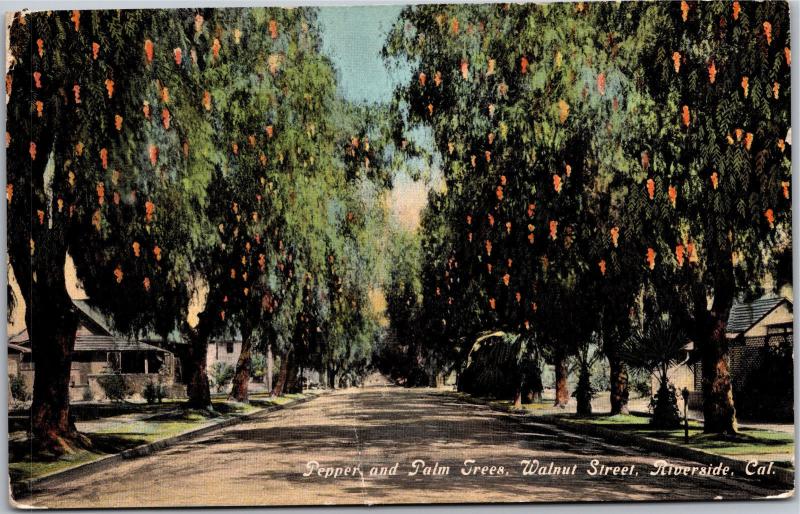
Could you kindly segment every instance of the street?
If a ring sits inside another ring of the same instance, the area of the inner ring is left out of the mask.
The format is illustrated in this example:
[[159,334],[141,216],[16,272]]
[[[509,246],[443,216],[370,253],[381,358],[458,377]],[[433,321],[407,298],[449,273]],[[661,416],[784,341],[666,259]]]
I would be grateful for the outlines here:
[[[617,447],[595,438],[574,434],[460,401],[442,391],[380,386],[336,391],[296,407],[266,415],[72,481],[58,484],[21,500],[21,504],[53,508],[85,508],[265,505],[594,501],[752,499],[781,493],[780,488],[769,490],[738,477],[676,477],[650,476],[655,461],[664,457],[634,448]],[[701,466],[710,464],[667,459],[672,464]],[[388,475],[397,462],[396,474]]]

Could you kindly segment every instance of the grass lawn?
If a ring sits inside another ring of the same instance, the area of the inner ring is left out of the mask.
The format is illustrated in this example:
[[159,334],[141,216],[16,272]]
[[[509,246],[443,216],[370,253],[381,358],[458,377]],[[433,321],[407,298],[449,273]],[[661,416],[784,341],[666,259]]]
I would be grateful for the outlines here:
[[259,406],[282,405],[294,400],[301,399],[307,397],[310,393],[293,393],[278,397],[271,397],[269,393],[258,393],[250,395],[251,401]]
[[45,454],[32,455],[29,441],[9,441],[9,474],[12,482],[18,482],[47,475],[97,460],[108,455],[120,452],[148,442],[148,440],[132,433],[122,434],[89,433],[85,435],[91,443],[90,449],[80,449],[72,453],[56,456]]
[[[553,405],[554,404],[553,400],[546,400],[548,401],[543,401],[526,404],[522,404],[521,408],[526,411],[536,411],[536,412],[549,410],[555,412],[559,410],[558,408]],[[492,403],[499,405],[503,405],[509,407],[513,407],[513,402],[505,400],[499,400]]]
[[[63,456],[58,459],[52,459],[31,461],[29,452],[26,459],[24,455],[15,458],[22,459],[15,462],[9,462],[9,474],[12,482],[18,482],[53,473],[96,460],[108,454],[105,453],[98,453],[85,450],[81,450],[73,454]],[[14,459],[14,455],[10,455],[10,459]]]
[[[792,467],[791,461],[794,455],[794,439],[792,434],[782,432],[752,428],[741,428],[736,436],[703,434],[701,422],[689,421],[689,447],[705,451],[713,454],[732,457],[743,456],[756,458],[760,455],[769,455],[770,459]],[[603,415],[579,418],[573,415],[564,417],[580,423],[589,423],[665,441],[684,445],[684,429],[667,430],[651,428],[649,424],[649,416],[619,415],[613,416]],[[776,454],[786,458],[775,459]]]
[[[105,456],[118,453],[127,449],[175,436],[190,429],[199,428],[214,421],[249,414],[271,404],[280,405],[305,396],[300,394],[291,394],[283,397],[258,399],[258,395],[253,395],[254,403],[249,404],[226,401],[224,397],[212,399],[213,412],[209,411],[179,408],[179,402],[172,402],[172,408],[167,412],[157,414],[147,419],[136,421],[114,422],[113,418],[108,418],[108,427],[101,427],[91,432],[83,433],[91,442],[91,447],[60,456],[44,455],[40,454],[32,457],[29,440],[9,441],[9,473],[13,483],[47,475],[100,459]],[[150,412],[153,407],[142,404],[142,412]]]
[[[689,447],[717,455],[738,458],[759,459],[759,456],[765,456],[764,460],[773,461],[792,470],[795,447],[793,434],[770,430],[751,428],[740,428],[737,436],[728,436],[712,434],[703,434],[701,422],[689,421]],[[655,429],[649,425],[650,417],[643,415],[594,415],[586,417],[579,417],[573,413],[566,413],[554,408],[552,400],[545,400],[535,403],[522,405],[520,410],[539,415],[555,415],[561,419],[579,423],[588,423],[677,444],[684,445],[684,429],[682,423],[680,428],[672,430]],[[513,407],[513,402],[506,400],[489,400],[492,405],[508,408]],[[463,393],[456,393],[456,397],[465,398],[470,396]]]

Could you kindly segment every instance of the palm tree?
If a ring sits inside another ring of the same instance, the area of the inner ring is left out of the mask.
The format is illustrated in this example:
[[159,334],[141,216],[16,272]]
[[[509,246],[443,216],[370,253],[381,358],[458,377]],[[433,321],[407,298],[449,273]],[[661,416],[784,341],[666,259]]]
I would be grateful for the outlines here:
[[577,401],[576,409],[579,416],[589,416],[592,412],[591,402],[595,392],[591,384],[591,371],[592,367],[605,357],[597,343],[596,336],[591,340],[586,340],[578,346],[575,356],[575,366],[579,374],[578,384],[573,395]]
[[502,331],[482,332],[474,342],[467,357],[467,363],[459,380],[459,390],[480,396],[493,396],[497,398],[511,398],[517,407],[521,406],[524,396],[535,395],[541,392],[541,381],[539,377],[538,352],[531,338]]
[[677,406],[677,399],[674,386],[669,383],[668,370],[673,366],[686,362],[686,353],[687,337],[681,328],[673,323],[669,317],[661,317],[647,324],[623,344],[621,354],[625,362],[633,368],[648,371],[659,380],[659,388],[654,399],[653,417],[650,423],[660,428],[672,428],[680,426],[680,416]]

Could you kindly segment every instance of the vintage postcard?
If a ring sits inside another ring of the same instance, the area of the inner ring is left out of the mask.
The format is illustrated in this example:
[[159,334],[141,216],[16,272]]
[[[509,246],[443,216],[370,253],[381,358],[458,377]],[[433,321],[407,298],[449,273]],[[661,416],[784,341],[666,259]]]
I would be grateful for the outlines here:
[[794,494],[795,456],[793,335],[790,15],[787,2],[711,1],[593,2],[128,9],[5,12],[5,175],[7,230],[8,485],[11,504],[21,508],[98,508],[751,500],[789,498]]

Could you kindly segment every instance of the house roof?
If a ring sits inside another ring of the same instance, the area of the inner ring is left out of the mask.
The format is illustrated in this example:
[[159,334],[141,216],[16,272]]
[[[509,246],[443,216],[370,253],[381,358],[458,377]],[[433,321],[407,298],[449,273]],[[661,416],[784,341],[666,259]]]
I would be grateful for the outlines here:
[[[83,334],[76,337],[74,352],[97,351],[157,351],[164,352],[165,350],[153,345],[140,341],[121,338],[105,335],[93,335]],[[29,341],[25,331],[25,340],[20,342],[19,344],[9,341],[8,346],[9,351],[15,351],[23,353],[27,353],[31,351],[28,345]]]
[[72,300],[81,318],[81,322],[94,333],[108,335],[112,334],[111,324],[109,318],[104,314],[90,304],[88,300]]
[[727,326],[727,333],[737,334],[748,330],[759,322],[777,307],[785,302],[791,304],[789,300],[784,297],[776,296],[765,296],[749,303],[744,303],[736,302],[732,307],[729,316]]
[[116,338],[108,336],[93,336],[86,335],[76,338],[75,347],[74,351],[78,352],[83,351],[156,351],[163,352],[163,350],[157,347],[140,341]]
[[29,340],[27,329],[23,329],[23,330],[17,333],[9,338],[9,343],[17,345],[28,342]]
[[29,353],[32,351],[28,348],[23,346],[21,346],[17,344],[9,343],[8,347],[10,351],[14,351],[20,353]]
[[[88,300],[72,300],[80,317],[80,325],[86,328],[86,331],[79,330],[77,334],[74,348],[74,352],[97,351],[166,351],[156,346],[141,341],[114,334],[110,320],[107,316],[94,307]],[[26,329],[9,338],[8,350],[29,352],[30,337]],[[160,337],[153,336],[152,340],[161,340]]]
[[[103,313],[92,304],[90,300],[85,299],[83,300],[72,300],[82,317],[82,320],[88,324],[92,324],[99,328],[101,332],[107,335],[114,335],[113,324],[109,316]],[[160,343],[165,339],[162,336],[153,332],[148,332],[141,335],[138,339],[149,342]],[[166,341],[170,343],[175,343],[179,344],[184,342],[177,328],[167,335]]]
[[[154,332],[144,333],[135,340],[116,334],[110,317],[99,310],[88,299],[72,300],[80,317],[80,324],[87,328],[90,334],[77,334],[75,351],[113,350],[107,345],[100,348],[94,348],[100,343],[98,338],[105,338],[109,341],[113,341],[116,346],[114,351],[151,350],[160,349],[159,345],[163,342],[180,345],[187,344],[177,329],[169,333],[166,338]],[[209,342],[241,341],[241,335],[237,329],[217,337],[211,338]],[[28,345],[30,338],[26,329],[9,338],[9,344],[20,345]],[[133,347],[140,344],[138,348]],[[97,342],[91,343],[94,339]]]

